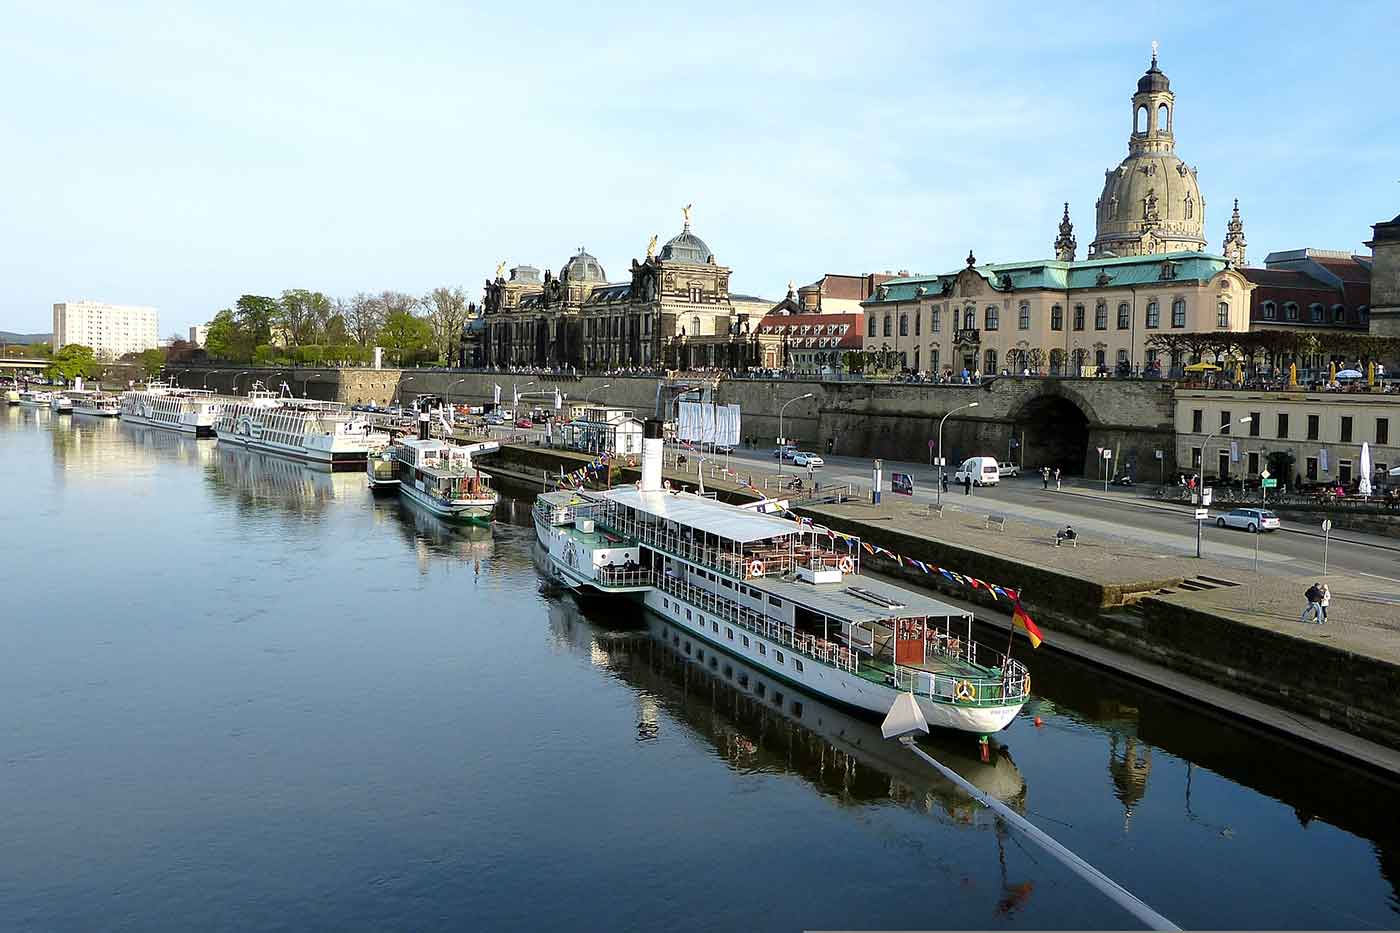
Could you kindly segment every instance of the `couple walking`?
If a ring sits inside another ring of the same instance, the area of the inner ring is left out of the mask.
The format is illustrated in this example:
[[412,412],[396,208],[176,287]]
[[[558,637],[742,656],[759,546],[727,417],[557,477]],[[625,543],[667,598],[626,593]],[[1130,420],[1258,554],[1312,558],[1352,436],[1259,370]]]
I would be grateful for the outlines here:
[[1330,588],[1325,583],[1315,582],[1305,593],[1308,604],[1300,617],[1300,622],[1309,622],[1309,614],[1313,617],[1311,621],[1317,624],[1324,624],[1327,620],[1327,614],[1331,598]]

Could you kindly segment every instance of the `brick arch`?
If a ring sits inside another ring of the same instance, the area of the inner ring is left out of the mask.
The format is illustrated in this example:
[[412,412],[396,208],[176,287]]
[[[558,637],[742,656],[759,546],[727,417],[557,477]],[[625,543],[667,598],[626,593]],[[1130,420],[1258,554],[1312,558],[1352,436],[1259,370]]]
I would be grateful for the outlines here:
[[1080,475],[1084,472],[1091,429],[1099,423],[1097,414],[1079,392],[1053,384],[1023,401],[1012,413],[1013,431],[1025,438],[1024,463],[1028,471],[1038,471],[1041,467],[1058,468],[1066,475]]

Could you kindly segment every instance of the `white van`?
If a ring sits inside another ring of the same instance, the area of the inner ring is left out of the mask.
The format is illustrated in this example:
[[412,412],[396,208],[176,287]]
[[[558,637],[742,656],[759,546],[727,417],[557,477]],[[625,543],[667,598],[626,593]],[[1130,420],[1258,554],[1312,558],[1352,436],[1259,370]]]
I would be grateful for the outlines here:
[[997,460],[993,457],[985,456],[967,458],[954,474],[954,483],[961,485],[969,478],[974,486],[986,486],[998,484],[1000,479],[1000,472]]

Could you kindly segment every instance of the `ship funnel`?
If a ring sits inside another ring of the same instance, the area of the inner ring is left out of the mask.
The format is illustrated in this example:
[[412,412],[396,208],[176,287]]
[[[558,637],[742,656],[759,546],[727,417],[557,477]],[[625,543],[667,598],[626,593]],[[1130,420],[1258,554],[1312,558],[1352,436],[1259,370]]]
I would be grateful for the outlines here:
[[642,447],[641,490],[646,491],[656,491],[661,489],[662,481],[663,435],[663,422],[658,419],[647,419],[644,424]]
[[424,412],[419,415],[418,426],[418,438],[421,440],[428,440],[430,436],[430,415]]

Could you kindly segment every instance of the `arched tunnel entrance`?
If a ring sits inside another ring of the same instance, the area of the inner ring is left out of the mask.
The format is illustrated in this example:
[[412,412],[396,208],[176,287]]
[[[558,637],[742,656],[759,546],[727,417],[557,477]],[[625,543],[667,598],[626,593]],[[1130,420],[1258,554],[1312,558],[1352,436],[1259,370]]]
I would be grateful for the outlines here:
[[1085,469],[1089,432],[1088,418],[1075,403],[1061,396],[1043,395],[1028,401],[1017,414],[1015,430],[1018,437],[1024,434],[1025,442],[1024,461],[1026,472],[1036,472],[1043,466],[1058,468],[1066,475],[1081,475]]

